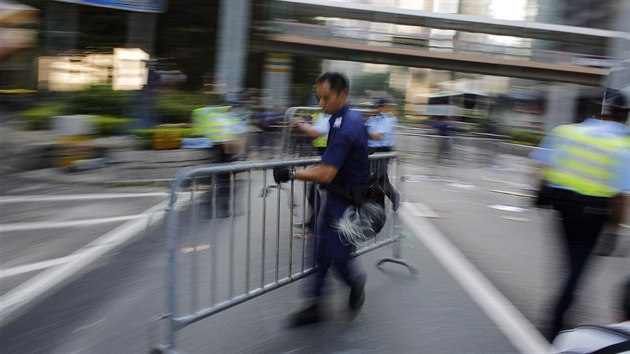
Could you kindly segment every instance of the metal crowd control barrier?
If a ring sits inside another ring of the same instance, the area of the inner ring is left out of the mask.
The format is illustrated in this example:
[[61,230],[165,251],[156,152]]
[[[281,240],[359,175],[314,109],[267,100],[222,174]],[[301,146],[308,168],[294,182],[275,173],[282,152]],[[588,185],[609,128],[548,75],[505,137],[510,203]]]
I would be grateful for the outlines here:
[[[295,181],[277,186],[273,181],[272,168],[288,166],[301,167],[316,164],[320,158],[313,157],[283,161],[266,161],[247,163],[222,164],[186,170],[179,174],[171,185],[167,221],[168,264],[166,274],[167,313],[151,323],[150,332],[154,337],[163,328],[166,345],[154,346],[154,353],[177,353],[176,333],[185,327],[227,309],[308,276],[315,271],[316,230],[307,230],[309,186],[305,182]],[[387,223],[378,236],[359,247],[354,254],[356,256],[393,243],[393,256],[378,261],[377,266],[390,262],[406,266],[414,274],[416,269],[401,258],[400,233],[396,212],[387,204]],[[398,173],[398,161],[396,152],[370,155],[372,170],[395,166]],[[270,184],[277,187],[272,190],[266,189]],[[315,197],[312,208],[317,209]],[[166,326],[161,326],[162,320],[166,320]],[[254,190],[265,191],[258,194]],[[393,159],[396,163],[387,163]]]

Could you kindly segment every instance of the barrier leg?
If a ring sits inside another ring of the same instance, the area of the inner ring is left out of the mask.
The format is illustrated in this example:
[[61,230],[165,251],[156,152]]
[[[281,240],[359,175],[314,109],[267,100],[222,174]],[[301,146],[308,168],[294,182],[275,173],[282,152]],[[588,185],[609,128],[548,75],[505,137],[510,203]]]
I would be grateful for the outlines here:
[[417,269],[412,265],[408,262],[402,258],[401,243],[401,237],[395,242],[393,244],[393,252],[392,257],[388,257],[378,260],[375,265],[378,267],[386,263],[392,263],[401,265],[406,267],[410,272],[410,273],[415,275],[418,274]]
[[[418,273],[415,267],[402,258],[402,253],[401,242],[402,238],[399,230],[401,226],[399,225],[398,220],[398,214],[395,210],[393,224],[394,222],[394,231],[397,241],[393,243],[393,252],[392,257],[388,257],[381,259],[374,264],[378,267],[385,263],[391,263],[398,264],[404,266],[414,275]],[[402,171],[400,159],[396,159],[396,174],[397,180]],[[401,199],[404,194],[402,190],[403,184],[399,183],[400,188],[399,191],[401,194]]]

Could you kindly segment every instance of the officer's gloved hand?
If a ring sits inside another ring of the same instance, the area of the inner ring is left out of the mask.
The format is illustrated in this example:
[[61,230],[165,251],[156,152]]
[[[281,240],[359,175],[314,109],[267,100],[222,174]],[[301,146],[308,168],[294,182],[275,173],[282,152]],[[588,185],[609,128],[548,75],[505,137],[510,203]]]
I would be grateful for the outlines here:
[[273,169],[273,174],[274,180],[277,184],[287,182],[290,180],[294,179],[295,175],[295,170],[291,168],[287,167],[278,167]]

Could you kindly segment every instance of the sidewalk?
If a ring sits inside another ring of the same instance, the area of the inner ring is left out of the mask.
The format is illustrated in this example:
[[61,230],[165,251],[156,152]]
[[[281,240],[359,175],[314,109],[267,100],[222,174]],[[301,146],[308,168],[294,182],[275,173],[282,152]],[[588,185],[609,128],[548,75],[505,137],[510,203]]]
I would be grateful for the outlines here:
[[73,170],[61,167],[52,167],[54,160],[54,150],[58,144],[56,136],[48,131],[25,131],[4,127],[4,132],[8,138],[3,142],[2,168],[0,172],[12,178],[70,184],[117,185],[130,185],[139,184],[166,185],[181,169],[211,163],[211,153],[205,149],[143,150],[137,148],[134,138],[129,136],[117,136],[91,139],[86,144],[104,152],[104,158],[85,162]]

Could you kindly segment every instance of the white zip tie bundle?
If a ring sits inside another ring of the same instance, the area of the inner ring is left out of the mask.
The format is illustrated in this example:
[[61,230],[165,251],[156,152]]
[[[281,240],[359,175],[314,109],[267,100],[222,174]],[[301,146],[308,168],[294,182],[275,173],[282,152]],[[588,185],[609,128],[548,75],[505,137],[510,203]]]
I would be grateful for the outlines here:
[[345,245],[353,245],[358,247],[364,242],[373,238],[377,235],[375,228],[380,230],[385,222],[386,215],[382,206],[372,202],[366,202],[357,209],[354,205],[348,206],[336,226],[339,231],[339,235],[341,242]]

